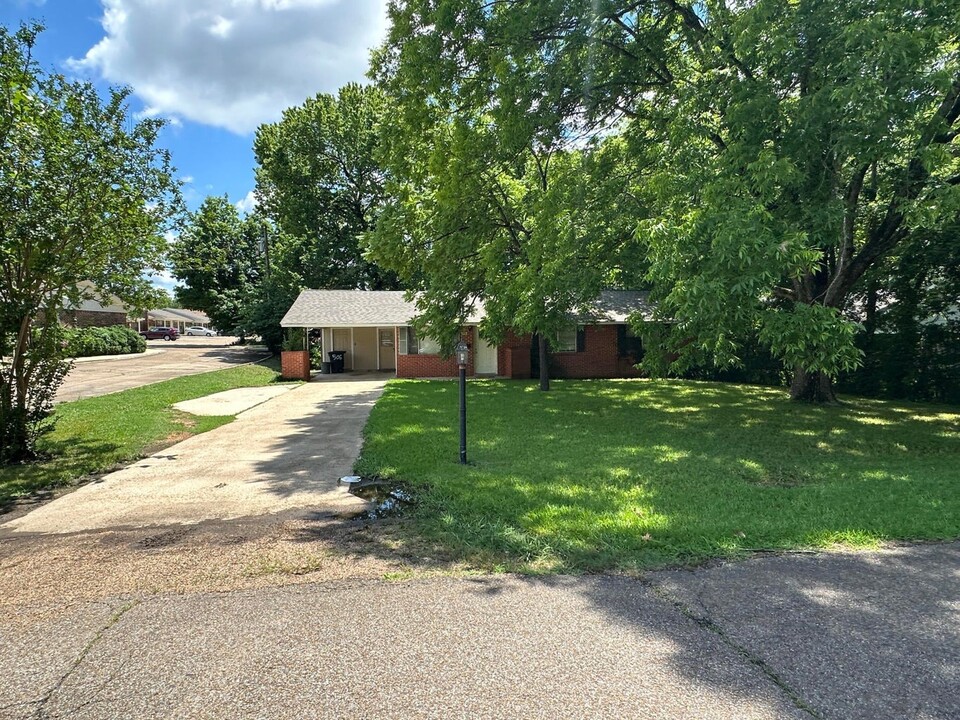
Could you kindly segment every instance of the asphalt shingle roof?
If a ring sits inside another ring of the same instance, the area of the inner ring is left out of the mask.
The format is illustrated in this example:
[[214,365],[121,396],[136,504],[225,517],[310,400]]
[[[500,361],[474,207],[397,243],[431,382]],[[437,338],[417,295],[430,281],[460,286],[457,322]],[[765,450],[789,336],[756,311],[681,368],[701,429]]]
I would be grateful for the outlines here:
[[604,290],[592,304],[587,314],[579,319],[601,323],[626,323],[629,316],[636,313],[646,322],[654,319],[655,306],[650,299],[648,291],[622,290]]
[[[417,314],[415,303],[405,300],[403,291],[327,290],[303,290],[281,321],[281,327],[351,327],[408,325]],[[630,314],[638,311],[645,320],[653,319],[654,308],[646,291],[606,290],[590,307],[587,314],[577,317],[581,322],[602,323],[625,323]],[[483,318],[482,307],[468,320],[472,324]]]
[[345,327],[408,325],[416,313],[415,303],[404,300],[404,291],[326,290],[303,290],[281,321],[281,327]]

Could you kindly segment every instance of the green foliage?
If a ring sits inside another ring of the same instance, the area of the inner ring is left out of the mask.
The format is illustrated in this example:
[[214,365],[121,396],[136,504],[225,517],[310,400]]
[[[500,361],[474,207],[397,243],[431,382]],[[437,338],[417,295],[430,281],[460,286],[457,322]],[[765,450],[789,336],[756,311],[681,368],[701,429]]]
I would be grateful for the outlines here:
[[452,382],[392,381],[371,412],[357,473],[394,479],[413,491],[420,500],[405,528],[442,545],[455,556],[481,569],[571,572],[621,571],[742,556],[757,551],[850,545],[869,546],[896,540],[960,538],[960,496],[956,491],[956,468],[960,458],[960,409],[846,397],[843,407],[792,404],[785,390],[698,382],[644,381],[557,381],[551,394],[538,393],[529,382],[485,381],[469,382],[468,466],[458,464],[457,388]]
[[93,86],[42,71],[30,56],[41,27],[27,25],[14,34],[0,27],[0,267],[0,357],[0,433],[3,441],[2,462],[26,460],[35,455],[37,434],[63,372],[57,316],[64,301],[74,305],[86,296],[85,283],[91,283],[102,293],[116,296],[135,308],[147,305],[151,286],[144,273],[163,269],[164,234],[181,205],[168,154],[154,147],[162,122],[150,118],[135,122],[128,114],[126,89],[111,89],[103,101]]
[[[605,197],[638,197],[638,246],[647,254],[663,317],[673,322],[672,369],[679,372],[710,357],[721,366],[738,364],[744,338],[761,337],[772,353],[797,371],[796,397],[813,396],[804,386],[821,383],[857,362],[850,301],[865,276],[912,236],[954,217],[960,201],[960,161],[955,151],[960,105],[959,17],[953,0],[932,0],[919,8],[905,0],[852,0],[831,4],[766,0],[748,3],[606,2],[479,3],[473,0],[407,0],[391,4],[392,29],[374,64],[378,78],[397,99],[396,148],[389,165],[395,178],[412,179],[410,192],[397,192],[400,203],[443,201],[442,190],[425,183],[441,166],[440,156],[425,162],[423,148],[438,145],[456,161],[461,152],[456,137],[430,135],[429,128],[461,124],[478,134],[491,133],[494,148],[523,167],[528,157],[566,143],[590,149],[589,139],[616,137],[627,145],[617,190]],[[617,250],[604,259],[609,275],[623,277],[623,253]],[[516,206],[517,194],[503,194]]]
[[675,47],[668,59],[673,77],[684,78],[655,91],[650,112],[630,126],[634,146],[657,161],[650,185],[661,213],[640,228],[649,248],[664,311],[680,320],[675,337],[678,370],[700,350],[708,350],[723,364],[737,362],[741,339],[754,332],[786,365],[832,376],[858,363],[854,326],[848,318],[851,296],[864,274],[912,234],[943,221],[958,201],[950,179],[960,169],[955,159],[937,149],[950,140],[959,110],[960,70],[955,45],[957,16],[947,3],[931,3],[915,14],[896,1],[879,8],[852,1],[828,8],[802,3],[760,2],[730,11],[708,2],[700,18],[680,17],[680,42],[698,41],[694,48]]
[[235,388],[262,386],[279,380],[279,369],[276,362],[260,363],[189,376],[102,396],[57,405],[53,418],[57,421],[55,429],[38,441],[39,451],[46,458],[40,462],[0,468],[0,510],[19,497],[88,479],[91,474],[104,472],[178,441],[188,435],[201,433],[232,421],[232,416],[195,417],[173,410],[172,404]]
[[335,96],[320,94],[301,105],[285,110],[281,122],[262,125],[257,131],[254,146],[257,163],[257,193],[260,211],[269,218],[277,230],[270,240],[271,271],[249,298],[244,316],[245,327],[262,337],[267,346],[277,351],[283,341],[279,322],[303,288],[324,289],[392,289],[398,287],[396,276],[365,258],[361,237],[374,226],[384,203],[384,172],[376,157],[380,141],[380,127],[388,108],[383,94],[375,88],[349,84]]
[[64,354],[68,357],[74,358],[135,353],[143,353],[146,349],[146,341],[135,331],[129,328],[121,326],[104,327],[64,328],[63,332],[65,345]]
[[169,257],[173,275],[185,285],[176,287],[176,299],[180,305],[205,312],[219,331],[225,334],[245,334],[244,317],[248,301],[263,274],[261,244],[269,226],[261,218],[254,216],[241,219],[237,209],[226,196],[218,197],[207,197],[199,209],[188,216],[184,229],[170,250]]
[[[432,3],[408,2],[392,7],[394,26],[375,63],[375,72],[396,110],[385,122],[383,157],[390,176],[388,207],[370,240],[370,256],[397,273],[416,296],[420,326],[449,352],[469,314],[482,303],[486,315],[480,331],[489,340],[499,342],[509,330],[551,335],[570,322],[570,315],[595,298],[603,287],[618,284],[624,275],[643,266],[629,248],[632,229],[644,210],[635,197],[621,191],[633,168],[625,144],[614,138],[586,143],[566,128],[550,102],[550,89],[536,82],[537,62],[514,55],[486,35],[503,14],[498,6],[485,13],[472,2],[448,3],[436,8]],[[520,11],[513,18],[525,27]]]
[[281,320],[296,299],[301,288],[300,278],[289,271],[275,267],[270,276],[263,280],[246,299],[246,304],[242,317],[243,325],[249,333],[259,336],[263,343],[273,352],[280,352],[283,341],[283,329],[280,325]]
[[283,342],[282,347],[284,351],[302,351],[306,349],[305,342],[305,330],[298,328],[292,328],[287,331],[287,335]]
[[896,255],[870,275],[864,290],[856,295],[856,303],[862,310],[864,329],[858,336],[858,345],[865,354],[864,368],[841,378],[840,386],[854,392],[885,397],[960,403],[960,224],[953,222],[933,230],[914,234]]
[[6,381],[0,384],[0,466],[18,462],[38,456],[41,437],[54,429],[55,419],[52,415],[53,402],[57,390],[70,368],[70,364],[63,356],[63,331],[57,322],[28,330],[28,341],[21,343],[11,342],[23,365],[30,373],[29,384],[17,377],[15,361],[0,357],[0,371],[13,375],[15,382]]
[[287,109],[279,123],[262,125],[257,131],[254,146],[257,163],[257,192],[261,210],[275,222],[284,235],[283,243],[277,250],[276,264],[294,274],[306,288],[384,289],[395,286],[395,279],[364,258],[359,238],[373,226],[383,204],[383,172],[376,160],[380,126],[388,107],[383,95],[373,87],[348,84],[336,96],[320,94],[299,106]]

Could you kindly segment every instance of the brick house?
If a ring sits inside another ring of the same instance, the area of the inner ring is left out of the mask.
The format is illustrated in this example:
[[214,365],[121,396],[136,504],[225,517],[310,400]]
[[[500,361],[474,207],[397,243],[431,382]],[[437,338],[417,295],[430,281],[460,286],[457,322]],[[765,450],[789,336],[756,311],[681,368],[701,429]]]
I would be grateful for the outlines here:
[[[284,329],[298,328],[320,336],[324,352],[335,350],[345,352],[345,370],[393,372],[400,378],[457,376],[458,372],[455,358],[441,356],[439,345],[433,339],[418,336],[411,323],[416,314],[415,304],[405,300],[403,291],[323,290],[304,290],[280,322]],[[550,375],[559,378],[607,378],[635,376],[639,374],[634,366],[643,356],[643,345],[627,323],[628,317],[636,313],[645,320],[653,320],[653,311],[647,292],[610,290],[603,292],[582,317],[572,318],[569,326],[550,339]],[[499,345],[493,346],[481,337],[478,328],[483,316],[481,310],[466,320],[462,337],[471,348],[467,375],[529,378],[538,375],[539,365],[536,338],[528,334],[511,334]]]

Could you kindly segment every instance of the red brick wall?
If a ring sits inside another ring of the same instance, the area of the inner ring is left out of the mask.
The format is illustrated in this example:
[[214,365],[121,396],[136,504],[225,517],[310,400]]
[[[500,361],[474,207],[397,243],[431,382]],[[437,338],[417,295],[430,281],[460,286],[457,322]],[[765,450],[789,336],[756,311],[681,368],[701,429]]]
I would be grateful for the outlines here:
[[[584,328],[584,352],[550,352],[550,375],[554,378],[603,378],[636,377],[642,374],[633,367],[633,359],[629,357],[622,358],[618,357],[618,338],[616,325],[589,325]],[[531,336],[510,333],[498,347],[498,375],[516,379],[531,379]],[[456,377],[458,369],[454,358],[444,359],[436,355],[398,355],[397,377]],[[464,339],[471,345],[472,332],[464,331]],[[467,374],[474,375],[472,352]]]
[[527,379],[531,377],[531,338],[530,334],[519,336],[509,332],[503,343],[498,346],[498,374],[502,376],[517,379]]
[[588,325],[584,327],[585,333],[584,352],[550,352],[550,376],[558,378],[608,378],[638,376],[640,373],[633,369],[629,358],[618,358],[618,349],[617,327],[613,325]]
[[[459,369],[455,357],[444,358],[439,355],[431,355],[419,354],[411,355],[397,354],[397,377],[404,378],[431,377],[458,377]],[[463,340],[471,347],[467,369],[467,376],[474,376],[474,358],[472,350],[472,328],[464,328],[462,335]],[[399,348],[399,336],[395,341]]]
[[127,322],[127,317],[125,313],[99,312],[95,311],[75,310],[62,310],[59,315],[61,323],[75,327],[106,327],[118,325],[126,326]]
[[289,379],[310,380],[310,359],[309,352],[305,351],[281,351],[281,374],[283,378]]

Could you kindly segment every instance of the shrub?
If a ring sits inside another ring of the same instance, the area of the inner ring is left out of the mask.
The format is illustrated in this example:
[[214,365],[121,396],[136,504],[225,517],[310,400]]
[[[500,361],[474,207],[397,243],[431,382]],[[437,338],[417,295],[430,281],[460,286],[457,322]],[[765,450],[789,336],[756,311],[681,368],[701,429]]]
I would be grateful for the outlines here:
[[65,329],[65,354],[69,357],[85,357],[103,355],[113,355],[135,353],[143,353],[146,349],[146,342],[138,333],[124,326],[72,328]]

